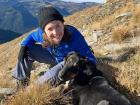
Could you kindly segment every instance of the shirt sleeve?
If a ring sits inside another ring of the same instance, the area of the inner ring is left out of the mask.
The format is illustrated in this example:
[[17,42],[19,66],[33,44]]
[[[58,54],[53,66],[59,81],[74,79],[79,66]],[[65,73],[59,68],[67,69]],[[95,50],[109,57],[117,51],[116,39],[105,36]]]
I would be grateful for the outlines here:
[[33,33],[30,34],[21,42],[21,46],[32,46],[35,42],[32,36]]
[[31,33],[21,42],[21,46],[31,46],[35,44],[37,42],[42,43],[43,41],[43,39],[42,34],[43,34],[41,30],[39,29],[36,31]]
[[76,29],[75,29],[73,33],[74,35],[73,39],[73,43],[75,47],[75,50],[81,54],[82,56],[86,57],[90,60],[94,62],[95,65],[96,63],[96,59],[91,50],[86,41],[80,32]]

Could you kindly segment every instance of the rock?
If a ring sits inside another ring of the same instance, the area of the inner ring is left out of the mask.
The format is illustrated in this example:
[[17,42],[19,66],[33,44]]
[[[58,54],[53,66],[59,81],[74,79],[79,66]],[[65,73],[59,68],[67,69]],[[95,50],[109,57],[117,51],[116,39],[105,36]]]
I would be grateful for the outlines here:
[[103,35],[102,31],[98,30],[100,31],[94,30],[93,30],[91,34],[93,41],[94,42],[96,43],[97,42],[99,37]]
[[12,88],[0,88],[0,94],[8,95],[14,93],[14,89]]
[[131,17],[133,15],[132,12],[127,12],[123,13],[115,17],[116,19],[124,17]]
[[134,0],[134,3],[139,4],[140,2],[140,0]]

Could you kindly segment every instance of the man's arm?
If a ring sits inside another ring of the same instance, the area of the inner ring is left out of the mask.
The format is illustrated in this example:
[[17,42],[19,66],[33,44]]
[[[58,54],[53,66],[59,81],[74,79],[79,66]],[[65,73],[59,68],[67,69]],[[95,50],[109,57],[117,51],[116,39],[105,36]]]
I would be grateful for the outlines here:
[[23,60],[26,50],[26,46],[21,46],[20,49],[18,56],[18,60],[21,61]]
[[82,35],[79,31],[75,29],[74,33],[73,31],[74,35],[73,42],[74,45],[73,46],[75,47],[76,51],[80,53],[82,56],[86,57],[90,60],[94,62],[95,65],[96,63],[96,59],[91,50],[86,41]]
[[[34,45],[36,41],[35,41],[37,38],[34,37],[37,36],[37,31],[35,32],[30,33],[21,43],[20,50],[19,50],[18,59],[19,61],[22,61],[25,55],[27,47]],[[39,36],[39,35],[38,36]],[[39,38],[38,39],[39,39]]]

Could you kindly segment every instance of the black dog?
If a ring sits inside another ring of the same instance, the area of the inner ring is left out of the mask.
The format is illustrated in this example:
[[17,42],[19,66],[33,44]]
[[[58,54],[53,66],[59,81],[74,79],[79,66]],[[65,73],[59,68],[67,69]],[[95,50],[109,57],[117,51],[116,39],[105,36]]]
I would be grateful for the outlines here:
[[109,85],[105,78],[100,76],[95,76],[97,77],[93,77],[90,81],[89,85],[81,86],[76,86],[74,90],[73,91],[73,101],[74,105],[131,105],[130,101],[123,95],[119,93],[119,92]]
[[74,81],[77,83],[75,84],[82,85],[86,85],[93,76],[103,76],[102,72],[97,69],[95,64],[91,61],[88,60],[84,57],[83,57],[77,53],[76,52],[72,52],[68,54],[65,59],[65,63],[63,68],[62,69],[59,73],[59,77],[60,79],[65,81],[69,80],[74,79]]
[[119,92],[109,85],[107,81],[103,76],[101,71],[97,70],[96,65],[90,61],[85,58],[81,56],[77,53],[76,52],[72,52],[67,56],[65,60],[65,64],[63,68],[59,74],[59,77],[63,80],[75,79],[74,80],[74,84],[76,84],[76,85],[73,90],[73,104],[76,105],[131,105],[131,104],[127,98],[123,95],[119,93]]

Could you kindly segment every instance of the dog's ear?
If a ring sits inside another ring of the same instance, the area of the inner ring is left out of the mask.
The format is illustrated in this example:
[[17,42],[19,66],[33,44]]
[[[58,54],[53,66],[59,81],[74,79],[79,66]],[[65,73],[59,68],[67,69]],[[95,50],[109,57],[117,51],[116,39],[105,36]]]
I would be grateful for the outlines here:
[[88,58],[86,57],[80,56],[80,60],[79,64],[81,65],[85,65],[88,60]]
[[67,61],[68,57],[74,54],[78,54],[76,53],[78,52],[72,51],[68,53],[64,59],[65,63]]

